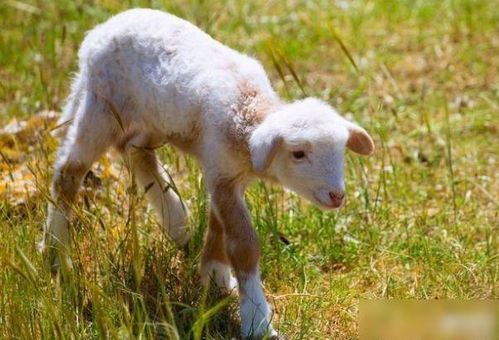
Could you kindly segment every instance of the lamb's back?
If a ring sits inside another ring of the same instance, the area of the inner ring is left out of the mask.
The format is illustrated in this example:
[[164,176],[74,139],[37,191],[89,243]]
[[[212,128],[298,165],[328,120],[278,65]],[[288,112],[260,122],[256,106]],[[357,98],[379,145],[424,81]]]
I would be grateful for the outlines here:
[[87,35],[79,51],[80,69],[88,75],[95,88],[114,102],[117,107],[141,115],[133,119],[151,120],[162,129],[173,128],[177,133],[189,126],[194,122],[224,120],[231,104],[235,101],[242,83],[250,83],[273,97],[274,93],[265,72],[259,62],[230,48],[215,40],[194,25],[173,15],[159,11],[147,9],[134,9],[120,13],[92,30]]

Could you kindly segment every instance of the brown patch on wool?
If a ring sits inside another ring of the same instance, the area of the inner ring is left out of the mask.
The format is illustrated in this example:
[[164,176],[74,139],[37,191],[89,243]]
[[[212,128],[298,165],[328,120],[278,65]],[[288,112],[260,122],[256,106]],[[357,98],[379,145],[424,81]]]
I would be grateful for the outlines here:
[[250,160],[250,152],[248,142],[249,136],[256,126],[262,122],[265,117],[276,105],[275,101],[270,98],[261,91],[258,86],[247,81],[240,82],[239,90],[239,94],[236,101],[232,107],[232,112],[235,118],[228,121],[225,127],[225,134],[230,147],[236,152],[241,154],[245,160]]
[[260,89],[256,86],[246,81],[240,84],[239,89],[240,92],[236,104],[234,112],[241,117],[243,124],[252,126],[261,122],[274,104],[270,98],[261,93]]
[[224,231],[223,226],[221,222],[216,215],[212,207],[210,210],[209,227],[206,233],[204,245],[203,252],[200,265],[200,273],[202,274],[204,269],[206,265],[213,261],[217,261],[224,264],[229,264],[229,260],[226,253],[224,239]]

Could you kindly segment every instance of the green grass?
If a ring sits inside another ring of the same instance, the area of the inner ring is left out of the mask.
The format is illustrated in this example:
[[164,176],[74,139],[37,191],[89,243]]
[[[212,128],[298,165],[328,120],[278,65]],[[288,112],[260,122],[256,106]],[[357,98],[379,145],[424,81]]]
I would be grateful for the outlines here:
[[[268,71],[277,91],[286,99],[314,95],[323,98],[368,129],[376,139],[377,151],[372,158],[346,157],[347,205],[339,211],[323,213],[293,194],[260,182],[252,186],[246,196],[263,249],[262,269],[265,291],[276,312],[274,325],[291,339],[357,338],[359,300],[368,299],[498,299],[498,259],[497,239],[499,186],[498,146],[499,78],[499,6],[491,0],[401,1],[218,1],[44,1],[4,0],[0,5],[0,125],[24,119],[42,110],[60,110],[76,66],[76,53],[85,31],[117,12],[136,6],[160,8],[190,20],[224,43],[260,59]],[[1,156],[0,231],[0,338],[153,338],[160,335],[170,338],[230,338],[238,335],[237,300],[202,291],[196,271],[206,220],[207,199],[200,171],[194,161],[166,148],[160,151],[191,211],[190,224],[197,230],[186,253],[175,249],[162,234],[156,220],[140,193],[135,193],[125,168],[110,174],[108,158],[93,170],[100,180],[87,183],[74,223],[74,271],[62,283],[52,277],[37,250],[46,213],[51,167],[57,143],[43,127],[27,136],[0,137]],[[12,201],[19,169],[26,169],[28,181],[22,204]]]

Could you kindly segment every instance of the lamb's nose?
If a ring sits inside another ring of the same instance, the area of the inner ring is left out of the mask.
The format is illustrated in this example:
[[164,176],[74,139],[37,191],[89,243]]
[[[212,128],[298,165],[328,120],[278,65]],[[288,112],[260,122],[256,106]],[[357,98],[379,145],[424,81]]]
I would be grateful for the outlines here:
[[344,192],[329,192],[329,197],[330,197],[332,202],[332,206],[336,208],[341,206],[343,202],[344,196]]
[[340,201],[343,200],[344,196],[345,196],[344,192],[329,192],[329,196],[332,200],[336,201],[336,200]]

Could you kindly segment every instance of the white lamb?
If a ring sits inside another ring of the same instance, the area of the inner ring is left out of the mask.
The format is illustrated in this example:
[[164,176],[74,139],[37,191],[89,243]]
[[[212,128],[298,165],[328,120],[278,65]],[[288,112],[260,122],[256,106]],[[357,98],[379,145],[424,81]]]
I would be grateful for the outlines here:
[[279,182],[325,209],[341,207],[344,196],[343,165],[345,146],[358,154],[369,155],[374,151],[373,141],[364,129],[338,115],[334,109],[318,99],[310,98],[290,103],[282,102],[273,90],[266,74],[259,62],[235,51],[215,40],[190,23],[164,12],[146,9],[133,9],[117,15],[88,33],[79,52],[79,71],[60,122],[70,122],[56,161],[52,189],[55,205],[49,205],[49,215],[45,232],[45,246],[53,249],[51,261],[55,270],[67,258],[69,243],[69,216],[83,177],[95,161],[110,147],[115,147],[129,160],[140,184],[149,188],[146,194],[157,211],[163,226],[173,240],[182,245],[187,242],[190,234],[186,226],[186,212],[178,195],[171,188],[153,150],[162,144],[169,143],[194,156],[202,165],[211,199],[210,218],[199,272],[205,283],[211,278],[219,285],[229,290],[238,286],[243,337],[260,337],[275,334],[271,324],[271,311],[263,293],[259,273],[260,248],[243,196],[245,189],[257,176]]

